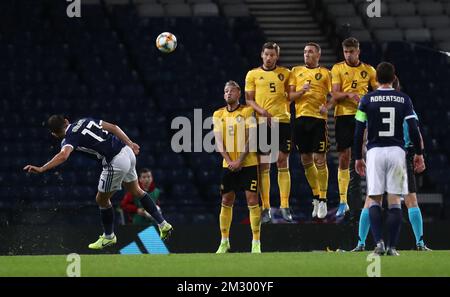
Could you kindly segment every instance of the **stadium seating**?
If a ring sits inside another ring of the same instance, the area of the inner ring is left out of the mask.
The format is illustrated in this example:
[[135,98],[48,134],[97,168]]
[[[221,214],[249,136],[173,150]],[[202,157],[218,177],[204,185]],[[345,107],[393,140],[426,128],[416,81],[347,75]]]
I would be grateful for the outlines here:
[[[82,19],[71,19],[66,16],[67,3],[63,1],[32,1],[20,0],[0,2],[0,54],[5,62],[0,63],[0,84],[2,92],[0,123],[2,161],[0,167],[0,207],[14,208],[17,204],[23,207],[49,207],[78,208],[82,205],[95,207],[95,194],[100,168],[96,162],[75,155],[59,168],[40,176],[29,176],[21,171],[27,163],[42,164],[58,151],[59,143],[49,136],[44,124],[49,115],[58,112],[64,113],[72,119],[83,116],[94,116],[118,124],[143,148],[138,158],[138,167],[150,167],[162,192],[161,203],[167,207],[166,214],[169,218],[181,209],[172,206],[186,203],[207,214],[209,209],[216,209],[220,200],[217,186],[214,195],[206,185],[220,182],[219,155],[202,153],[198,160],[186,153],[176,154],[171,152],[170,138],[175,131],[170,129],[171,119],[177,116],[190,116],[194,108],[203,108],[203,118],[211,116],[214,109],[223,105],[223,84],[231,78],[243,85],[246,70],[259,64],[257,54],[264,38],[253,18],[232,13],[233,18],[224,18],[221,14],[225,5],[241,5],[242,1],[225,1],[221,2],[197,0],[182,1],[170,0],[135,0],[83,1]],[[172,31],[178,38],[178,48],[171,56],[160,53],[154,46],[155,37],[162,31]],[[248,37],[253,42],[249,45],[238,42]],[[212,219],[207,215],[202,215],[197,221]]]
[[[26,164],[42,164],[59,150],[59,143],[50,137],[44,125],[48,116],[54,113],[65,113],[72,119],[88,115],[119,124],[142,148],[137,167],[150,167],[162,192],[161,202],[167,217],[183,222],[202,222],[215,219],[219,203],[220,155],[204,153],[172,153],[171,136],[177,131],[170,129],[172,119],[178,116],[194,119],[193,108],[202,108],[202,118],[211,116],[214,110],[223,105],[223,84],[230,79],[237,80],[243,87],[246,71],[260,64],[259,51],[265,37],[243,0],[82,0],[82,19],[67,18],[65,1],[2,0],[0,4],[0,76],[1,101],[0,129],[2,160],[0,164],[0,208],[52,207],[65,208],[95,207],[94,199],[100,168],[95,161],[74,156],[59,169],[37,176],[29,176],[21,171]],[[382,1],[382,19],[362,17],[356,13],[366,9],[367,1],[321,0],[329,6],[324,12],[329,23],[339,26],[349,24],[353,34],[361,40],[362,59],[374,65],[383,59],[395,62],[404,91],[411,95],[420,118],[429,159],[428,174],[437,191],[450,194],[449,181],[444,169],[449,167],[450,143],[443,128],[450,125],[450,101],[445,99],[450,90],[447,82],[450,72],[447,58],[431,48],[450,50],[449,14],[450,8],[448,1],[435,1],[425,4],[418,1]],[[304,209],[310,207],[310,192],[297,153],[291,155],[292,205]],[[170,55],[161,54],[154,46],[155,36],[164,31],[174,32],[178,39],[178,49]],[[329,189],[331,203],[337,203],[336,167],[329,159],[330,184]],[[278,206],[278,186],[273,182],[273,206]]]

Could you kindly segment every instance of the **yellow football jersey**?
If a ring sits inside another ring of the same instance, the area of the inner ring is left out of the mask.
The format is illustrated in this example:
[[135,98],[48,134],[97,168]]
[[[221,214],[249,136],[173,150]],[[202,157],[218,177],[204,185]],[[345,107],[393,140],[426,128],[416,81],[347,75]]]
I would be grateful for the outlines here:
[[331,91],[331,74],[329,70],[319,66],[314,68],[310,68],[306,66],[298,66],[292,68],[289,83],[290,86],[295,86],[295,90],[298,92],[302,89],[304,84],[309,83],[311,88],[301,97],[295,100],[296,117],[305,116],[326,119],[328,114],[320,115],[320,106],[327,103],[327,96]]
[[[226,106],[214,112],[213,116],[214,130],[216,132],[221,132],[225,149],[233,161],[237,160],[241,154],[245,151],[245,134],[246,128],[256,128],[256,120],[254,117],[254,111],[250,106],[240,105],[234,110],[229,111]],[[245,158],[242,164],[242,167],[254,166],[259,164],[258,163],[256,151],[250,151]],[[223,167],[227,169],[228,165],[224,158],[223,163]]]
[[[358,66],[350,66],[344,61],[334,65],[331,71],[332,80],[332,84],[341,84],[341,92],[349,92],[358,93],[361,97],[367,93],[369,85],[369,83],[374,91],[378,86],[376,79],[376,70],[370,65],[361,62]],[[335,109],[335,116],[348,115],[352,115],[356,114],[358,104],[355,100],[346,98],[337,103]]]
[[250,70],[247,74],[245,84],[245,91],[255,91],[255,100],[257,104],[270,113],[273,117],[277,117],[280,122],[289,123],[290,121],[290,117],[288,95],[288,84],[290,72],[287,68],[278,66],[273,70],[265,70],[261,67]]

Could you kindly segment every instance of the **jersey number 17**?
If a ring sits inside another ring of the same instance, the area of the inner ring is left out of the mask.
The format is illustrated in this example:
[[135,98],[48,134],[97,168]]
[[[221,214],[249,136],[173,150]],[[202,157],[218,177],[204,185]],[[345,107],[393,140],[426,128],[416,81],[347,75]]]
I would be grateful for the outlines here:
[[102,130],[102,127],[98,125],[93,121],[90,121],[82,131],[81,134],[85,135],[87,134],[89,135],[98,141],[101,142],[105,141],[106,140],[97,135],[89,129],[91,129],[93,125],[94,126],[100,130]]

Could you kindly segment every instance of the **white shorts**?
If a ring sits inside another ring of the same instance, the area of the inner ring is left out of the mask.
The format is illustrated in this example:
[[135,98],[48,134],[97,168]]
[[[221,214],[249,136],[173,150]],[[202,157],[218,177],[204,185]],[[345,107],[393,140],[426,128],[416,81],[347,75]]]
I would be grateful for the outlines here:
[[103,193],[116,191],[122,189],[122,182],[131,182],[137,180],[136,163],[136,159],[134,154],[132,150],[129,146],[124,146],[118,154],[113,158],[109,164],[104,159],[102,162],[103,170],[100,176],[98,187],[98,191]]
[[367,192],[369,196],[378,195],[382,195],[386,192],[390,194],[408,194],[408,188],[405,152],[402,148],[395,146],[391,146],[389,147],[379,147],[371,148],[367,153],[366,162]]

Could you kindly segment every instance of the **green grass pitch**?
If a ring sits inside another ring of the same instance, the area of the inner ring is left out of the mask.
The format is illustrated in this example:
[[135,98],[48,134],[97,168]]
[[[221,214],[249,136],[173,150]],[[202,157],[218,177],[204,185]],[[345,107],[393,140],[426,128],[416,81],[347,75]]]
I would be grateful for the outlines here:
[[[159,255],[81,255],[81,276],[162,276],[166,277],[183,276],[187,277],[226,276],[273,277],[296,276],[340,276],[365,277],[367,268],[372,263],[367,260],[369,252],[360,253],[338,252],[302,252],[284,253],[271,253],[254,254],[246,253],[233,253],[220,255],[212,254],[181,254]],[[450,251],[417,252],[413,251],[400,251],[401,257],[381,257],[380,271],[382,276],[450,276]],[[0,256],[0,276],[66,276],[66,268],[71,263],[66,261],[66,255],[56,256]]]

